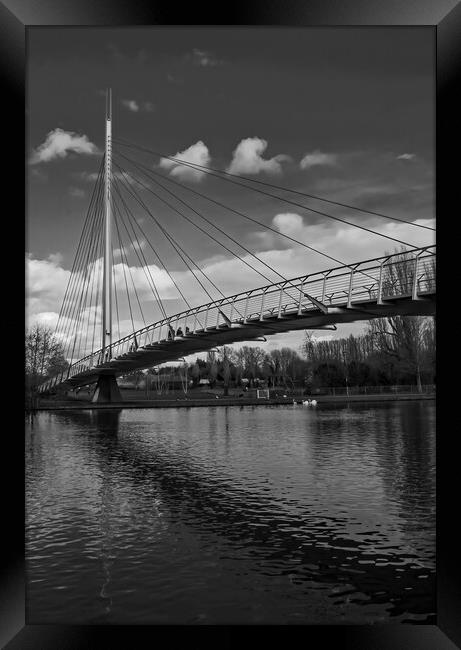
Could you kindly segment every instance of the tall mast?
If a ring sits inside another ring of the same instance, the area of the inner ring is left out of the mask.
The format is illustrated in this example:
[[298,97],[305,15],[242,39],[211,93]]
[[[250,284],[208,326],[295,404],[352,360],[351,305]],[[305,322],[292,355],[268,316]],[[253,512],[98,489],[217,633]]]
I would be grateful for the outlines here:
[[105,195],[104,246],[104,263],[103,284],[102,345],[104,358],[105,358],[106,350],[112,343],[112,252],[111,240],[112,220],[111,191],[111,161],[112,111],[112,96],[111,89],[107,89],[106,94],[106,128],[105,151]]

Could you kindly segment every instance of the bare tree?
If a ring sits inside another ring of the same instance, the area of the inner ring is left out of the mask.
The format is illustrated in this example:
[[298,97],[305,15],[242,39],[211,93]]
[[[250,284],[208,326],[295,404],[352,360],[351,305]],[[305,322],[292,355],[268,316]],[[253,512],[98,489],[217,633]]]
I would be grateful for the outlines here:
[[66,369],[69,365],[63,354],[63,346],[54,336],[53,331],[49,328],[40,324],[36,324],[26,332],[25,343],[25,355],[26,375],[28,386],[33,389],[40,383],[49,377],[53,376]]
[[262,373],[262,368],[266,355],[265,351],[259,347],[242,346],[238,351],[238,360],[242,367],[245,375],[249,380],[250,386],[254,386],[254,381],[258,375]]
[[230,370],[230,353],[231,349],[227,346],[223,346],[220,351],[220,359],[222,366],[223,388],[223,392],[224,396],[227,396],[229,392],[229,386],[231,373]]
[[291,348],[285,347],[284,348],[272,350],[269,355],[266,356],[266,364],[270,370],[273,380],[274,385],[281,384],[286,387],[289,382],[293,388],[296,379],[297,379],[301,371],[302,361],[297,352]]
[[405,369],[414,374],[418,390],[422,392],[421,374],[427,343],[432,341],[427,331],[430,327],[430,318],[418,316],[396,316],[392,317],[374,319],[369,322],[368,329],[369,334],[375,337],[377,350],[386,356],[395,359]]
[[191,367],[190,369],[190,373],[193,383],[194,386],[198,386],[200,381],[200,367],[196,361]]
[[184,394],[187,394],[188,388],[188,381],[189,383],[188,374],[188,367],[187,362],[184,361],[183,365],[179,367],[179,375],[181,383],[182,391],[183,389]]

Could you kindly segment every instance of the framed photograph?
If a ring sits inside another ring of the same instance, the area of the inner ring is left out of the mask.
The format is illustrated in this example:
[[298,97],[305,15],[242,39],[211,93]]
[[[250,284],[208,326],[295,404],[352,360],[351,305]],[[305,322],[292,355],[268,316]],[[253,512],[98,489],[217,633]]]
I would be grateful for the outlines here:
[[[455,495],[456,460],[436,423],[436,215],[452,211],[456,185],[450,156],[458,111],[461,9],[456,1],[383,7],[381,3],[292,2],[289,7],[252,3],[224,10],[225,24],[212,12],[174,13],[162,5],[112,3],[94,7],[58,0],[44,4],[3,2],[0,8],[5,120],[14,141],[9,166],[25,195],[25,252],[25,435],[5,438],[7,463],[16,469],[6,482],[8,563],[2,579],[2,647],[78,648],[155,642],[160,632],[170,642],[213,646],[301,639],[344,648],[461,648],[456,540],[447,506]],[[449,255],[442,256],[442,286]],[[17,135],[24,132],[24,149],[17,146]],[[14,323],[9,340],[22,330]],[[19,367],[12,345],[12,368]]]

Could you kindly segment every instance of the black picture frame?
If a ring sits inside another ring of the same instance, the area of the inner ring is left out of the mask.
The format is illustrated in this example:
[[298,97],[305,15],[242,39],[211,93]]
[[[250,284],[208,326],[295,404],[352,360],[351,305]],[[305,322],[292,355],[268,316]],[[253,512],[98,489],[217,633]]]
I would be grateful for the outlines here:
[[[24,154],[20,134],[24,132],[26,29],[38,25],[96,26],[173,25],[345,26],[425,26],[433,28],[436,43],[437,109],[436,129],[437,215],[443,214],[446,224],[457,199],[457,164],[452,164],[451,151],[456,153],[457,123],[461,114],[459,101],[456,97],[461,57],[461,4],[455,0],[390,0],[291,0],[279,1],[249,0],[210,7],[193,3],[175,8],[171,3],[140,0],[130,3],[125,0],[4,0],[0,5],[0,64],[2,72],[3,127],[14,139],[14,145],[8,149],[8,190],[16,182],[16,207],[24,191]],[[27,625],[25,621],[24,567],[24,438],[16,426],[5,429],[2,442],[4,463],[12,469],[4,488],[3,567],[0,580],[0,644],[10,650],[21,648],[59,649],[76,648],[100,648],[115,645],[137,647],[153,646],[167,636],[169,646],[185,642],[190,645],[227,648],[244,642],[260,645],[270,639],[276,645],[286,644],[294,634],[307,647],[328,647],[359,650],[450,649],[461,646],[461,593],[458,564],[458,541],[452,527],[452,516],[457,519],[455,502],[458,494],[458,457],[452,453],[450,436],[456,427],[443,429],[438,416],[437,469],[437,625],[321,626],[150,627],[146,626],[49,626]],[[18,289],[19,307],[10,311],[6,340],[17,340],[24,326],[21,288]],[[453,388],[445,385],[437,392],[442,414],[456,398]],[[15,392],[22,392],[23,381],[20,360],[16,357]],[[439,278],[448,277],[447,265],[450,253],[439,256]],[[15,236],[19,246],[24,234],[20,215],[13,218],[19,231]],[[22,268],[16,259],[16,268]]]

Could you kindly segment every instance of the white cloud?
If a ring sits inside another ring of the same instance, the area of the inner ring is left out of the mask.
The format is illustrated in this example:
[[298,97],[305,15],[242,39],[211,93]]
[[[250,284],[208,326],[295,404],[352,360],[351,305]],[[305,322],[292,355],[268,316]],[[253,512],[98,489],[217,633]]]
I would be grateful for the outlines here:
[[217,58],[210,52],[205,51],[194,48],[192,52],[192,57],[193,63],[202,67],[213,67],[222,64],[223,62]]
[[306,153],[300,162],[300,169],[308,169],[314,166],[327,165],[337,165],[337,155],[324,153],[318,150],[317,150],[310,153]]
[[121,248],[115,248],[113,252],[115,258],[120,258],[121,260],[122,255],[126,256],[132,252],[137,252],[141,251],[145,249],[147,245],[146,239],[141,238],[132,242],[128,246],[124,246]]
[[59,312],[61,300],[62,301],[69,277],[70,271],[65,270],[61,267],[62,257],[60,253],[54,253],[44,260],[34,259],[31,255],[27,256],[26,261],[27,297],[29,316],[35,316],[40,313],[45,312]]
[[399,160],[413,160],[416,156],[416,154],[412,153],[404,153],[396,157]]
[[83,171],[83,172],[72,173],[72,177],[87,182],[94,182],[96,181],[98,177],[98,173],[96,172],[90,172]]
[[[207,146],[200,140],[183,151],[177,153],[171,157],[191,163],[198,164],[202,166],[208,166],[211,160],[210,154]],[[165,158],[161,158],[159,166],[169,171],[170,175],[177,177],[183,180],[199,181],[205,176],[205,172],[182,165],[179,163]]]
[[139,102],[133,99],[125,99],[120,101],[124,107],[133,112],[153,112],[155,107],[153,103],[148,101],[144,102]]
[[85,191],[79,188],[73,187],[72,186],[69,190],[69,194],[73,197],[78,198],[84,198],[86,195]]
[[150,187],[150,183],[143,178],[139,181],[129,172],[123,172],[117,171],[112,173],[112,177],[119,180],[128,185],[135,186],[139,190],[145,189]]
[[272,225],[278,230],[283,233],[288,235],[293,236],[302,232],[304,224],[303,219],[299,214],[293,213],[280,213],[274,217],[272,221]]
[[62,263],[63,259],[63,257],[61,253],[57,252],[58,253],[53,253],[48,256],[48,260],[52,263],[56,265],[60,265]]
[[44,142],[33,151],[30,160],[30,164],[35,164],[43,162],[48,162],[57,158],[65,158],[69,152],[90,155],[94,155],[99,153],[98,147],[90,141],[86,135],[79,135],[73,132],[65,131],[62,129],[58,128],[49,132]]
[[129,110],[133,112],[137,112],[139,111],[139,107],[138,103],[134,100],[130,100],[126,99],[125,100],[121,100],[122,105]]
[[290,160],[290,157],[283,154],[277,155],[270,159],[263,159],[262,155],[267,148],[269,142],[258,137],[252,137],[241,140],[233,153],[233,157],[227,171],[236,174],[256,174],[263,172],[278,174],[282,172],[281,162]]

